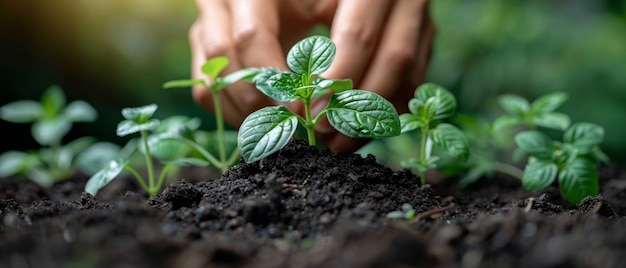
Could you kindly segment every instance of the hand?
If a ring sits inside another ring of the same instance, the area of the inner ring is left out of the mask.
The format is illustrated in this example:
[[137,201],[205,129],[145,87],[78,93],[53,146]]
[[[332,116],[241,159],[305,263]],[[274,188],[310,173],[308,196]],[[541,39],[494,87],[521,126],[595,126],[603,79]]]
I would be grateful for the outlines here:
[[[429,60],[433,36],[435,31],[433,22],[429,15],[427,0],[266,0],[196,0],[200,15],[190,30],[190,40],[192,52],[192,77],[201,78],[200,67],[208,58],[222,55],[230,58],[231,63],[224,73],[229,73],[242,68],[272,66],[287,70],[285,59],[286,51],[296,42],[308,35],[312,27],[318,24],[324,24],[331,27],[331,38],[337,46],[337,53],[331,68],[321,76],[330,79],[352,79],[356,88],[376,92],[394,103],[399,112],[406,111],[408,102],[417,86],[424,81]],[[221,94],[226,122],[237,128],[249,113],[263,107],[277,104],[250,85],[242,82],[233,85]],[[336,132],[324,121],[316,129],[319,139],[333,151],[343,153],[353,152],[365,144],[367,140],[353,139]],[[193,99],[204,108],[213,109],[211,95],[206,88],[193,87]],[[288,108],[302,115],[304,109],[300,103],[289,103]],[[325,100],[319,100],[314,106],[314,112],[321,110],[326,105]]]

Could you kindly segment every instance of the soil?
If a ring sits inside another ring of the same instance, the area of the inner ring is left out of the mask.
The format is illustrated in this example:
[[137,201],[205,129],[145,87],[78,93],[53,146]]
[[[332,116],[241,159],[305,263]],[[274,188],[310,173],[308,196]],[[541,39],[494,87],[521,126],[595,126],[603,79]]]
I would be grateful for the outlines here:
[[[419,186],[417,175],[407,170],[393,170],[378,164],[373,156],[337,155],[311,147],[300,141],[292,141],[286,148],[263,160],[249,164],[239,164],[222,175],[207,169],[188,168],[181,170],[176,180],[152,198],[140,191],[131,177],[119,178],[94,197],[82,191],[88,177],[78,174],[70,180],[45,189],[23,178],[0,179],[0,267],[626,267],[626,173],[619,168],[606,166],[598,169],[601,180],[601,196],[584,199],[578,207],[563,202],[556,186],[534,193],[523,192],[519,182],[505,176],[498,176],[461,191],[455,178],[432,180],[424,187]],[[411,220],[386,218],[388,212],[400,210],[405,202],[412,205],[417,216]],[[429,178],[439,177],[434,172]]]

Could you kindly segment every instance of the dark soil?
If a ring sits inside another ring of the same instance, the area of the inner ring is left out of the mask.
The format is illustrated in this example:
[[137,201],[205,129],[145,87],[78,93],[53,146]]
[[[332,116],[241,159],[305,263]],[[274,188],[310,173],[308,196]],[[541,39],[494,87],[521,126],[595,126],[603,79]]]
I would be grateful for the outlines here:
[[[562,202],[557,186],[535,194],[523,192],[518,181],[505,177],[497,177],[462,191],[457,190],[456,179],[445,179],[420,188],[416,176],[407,170],[393,170],[377,164],[373,156],[335,155],[310,147],[301,142],[292,142],[284,149],[266,159],[250,164],[240,164],[221,176],[205,169],[184,169],[173,183],[156,196],[148,197],[130,177],[116,180],[94,197],[82,192],[87,176],[79,176],[46,190],[23,178],[0,179],[0,267],[626,267],[626,173],[615,167],[599,168],[602,189],[600,196],[586,199],[577,207]],[[387,212],[400,209],[405,202],[411,204],[418,215],[412,221],[386,219]]]

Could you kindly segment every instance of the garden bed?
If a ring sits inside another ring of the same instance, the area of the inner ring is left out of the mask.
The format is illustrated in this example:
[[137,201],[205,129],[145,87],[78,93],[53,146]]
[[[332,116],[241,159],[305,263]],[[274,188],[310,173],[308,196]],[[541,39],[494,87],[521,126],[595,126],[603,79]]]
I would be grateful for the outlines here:
[[[0,180],[0,267],[626,267],[626,198],[626,173],[615,167],[599,167],[601,196],[584,199],[580,206],[573,206],[563,201],[556,185],[537,193],[524,192],[519,181],[505,176],[485,180],[463,191],[457,190],[457,178],[434,179],[425,187],[420,187],[417,176],[407,170],[393,170],[378,164],[373,156],[337,155],[311,147],[300,141],[292,141],[288,146],[269,157],[253,163],[236,165],[221,176],[207,169],[187,168],[157,196],[149,197],[138,188],[131,177],[116,180],[98,193],[96,197],[83,193],[87,176],[78,176],[46,190],[24,178],[8,178]],[[404,203],[410,203],[417,214],[413,220],[392,220],[385,217],[387,213],[401,208]]]

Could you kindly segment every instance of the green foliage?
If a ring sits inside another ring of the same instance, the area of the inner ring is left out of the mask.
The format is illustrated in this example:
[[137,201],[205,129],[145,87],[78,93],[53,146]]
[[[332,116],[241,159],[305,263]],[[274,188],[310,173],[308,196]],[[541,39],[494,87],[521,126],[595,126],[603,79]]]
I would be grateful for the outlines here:
[[208,60],[200,69],[209,79],[176,80],[167,82],[163,86],[164,88],[187,87],[200,84],[212,92],[215,111],[217,129],[215,133],[216,141],[218,148],[218,157],[213,156],[211,152],[207,151],[206,159],[215,167],[224,172],[236,161],[239,155],[239,151],[236,147],[232,148],[230,155],[227,159],[226,154],[226,134],[223,117],[223,113],[219,96],[222,90],[234,83],[241,80],[249,82],[252,82],[254,77],[259,74],[260,69],[254,68],[243,69],[235,72],[223,77],[219,76],[222,71],[229,65],[229,59],[223,56],[219,56]]
[[466,161],[469,156],[469,146],[467,138],[464,135],[457,127],[447,123],[443,123],[441,120],[450,118],[456,111],[456,100],[452,94],[444,88],[433,83],[427,83],[418,87],[415,91],[415,97],[409,101],[409,108],[410,112],[400,115],[401,128],[402,133],[409,132],[419,128],[421,131],[421,136],[420,153],[419,158],[411,158],[403,162],[403,166],[411,168],[416,168],[420,174],[421,185],[425,185],[426,181],[425,174],[427,170],[437,167],[438,157],[431,155],[433,145],[437,146],[453,157]]
[[[130,172],[135,178],[143,189],[151,195],[155,194],[160,190],[166,175],[182,165],[206,166],[221,163],[205,148],[210,140],[206,132],[197,131],[200,124],[198,119],[181,116],[175,116],[160,120],[153,118],[158,105],[152,104],[146,106],[122,109],[122,114],[125,119],[118,124],[117,133],[120,137],[138,133],[141,137],[130,140],[125,148],[129,148],[130,152],[111,162],[92,176],[85,187],[85,192],[95,195],[98,191],[120,175],[125,170]],[[133,152],[137,152],[144,156],[147,178],[145,178],[138,172],[130,158]],[[161,160],[162,166],[157,179],[153,156]]]
[[389,219],[400,219],[411,220],[415,218],[416,214],[414,209],[412,205],[408,203],[406,203],[402,205],[401,210],[389,212],[386,216]]
[[[249,115],[241,125],[239,131],[238,146],[246,162],[253,162],[261,159],[283,148],[293,136],[299,123],[307,130],[309,144],[316,145],[314,130],[315,125],[326,115],[330,125],[345,135],[356,138],[378,138],[398,135],[400,131],[400,122],[396,111],[391,103],[375,93],[352,89],[352,82],[348,80],[329,80],[318,76],[328,69],[334,58],[336,48],[334,44],[329,38],[321,36],[311,36],[300,41],[291,48],[287,56],[287,64],[290,71],[282,72],[276,69],[270,68],[264,69],[255,79],[256,87],[267,96],[279,102],[287,102],[300,101],[304,104],[305,112],[304,118],[282,106],[263,108]],[[326,107],[314,117],[311,113],[311,104],[313,100],[329,94],[330,98]]]
[[513,126],[524,125],[534,130],[536,126],[561,130],[565,130],[570,124],[570,119],[568,115],[554,111],[558,108],[567,100],[567,94],[563,92],[555,92],[540,97],[530,104],[526,99],[519,96],[511,94],[506,94],[498,97],[498,101],[500,105],[508,114],[499,117],[493,123],[493,128],[495,132]]
[[565,131],[562,141],[554,141],[544,133],[534,130],[525,131],[517,134],[515,140],[520,150],[529,156],[528,163],[525,168],[522,183],[525,190],[530,191],[541,190],[551,185],[557,178],[564,198],[571,203],[577,204],[586,196],[596,196],[599,192],[599,184],[596,172],[596,167],[605,157],[599,150],[599,144],[603,141],[604,129],[597,125],[589,123],[576,123]]
[[[22,100],[13,102],[0,107],[0,118],[7,121],[17,123],[32,123],[31,135],[42,147],[36,150],[26,152],[16,151],[8,151],[0,155],[0,178],[15,175],[22,175],[45,187],[49,187],[55,183],[67,179],[78,169],[88,174],[96,167],[104,161],[114,158],[120,148],[110,143],[100,142],[96,143],[95,138],[85,137],[63,144],[63,139],[70,131],[74,123],[95,121],[97,114],[96,110],[89,104],[81,100],[74,101],[68,104],[63,91],[59,86],[54,85],[48,88],[43,94],[39,102],[31,100]],[[96,146],[109,148],[95,155],[93,150]]]

